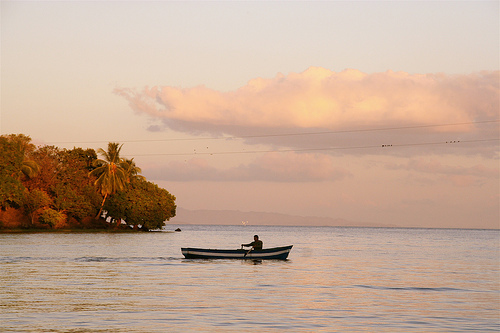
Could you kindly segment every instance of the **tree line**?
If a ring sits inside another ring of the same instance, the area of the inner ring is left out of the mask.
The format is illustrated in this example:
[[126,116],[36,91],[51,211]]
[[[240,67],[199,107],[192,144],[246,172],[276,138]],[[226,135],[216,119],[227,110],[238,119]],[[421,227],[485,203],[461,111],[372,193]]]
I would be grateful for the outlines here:
[[53,146],[34,146],[30,137],[22,134],[0,135],[0,229],[96,229],[105,228],[161,229],[169,219],[176,215],[175,197],[167,191],[148,181],[140,174],[141,170],[133,160],[120,157],[121,144],[110,142],[106,150],[101,148],[97,150],[77,148],[63,149]]

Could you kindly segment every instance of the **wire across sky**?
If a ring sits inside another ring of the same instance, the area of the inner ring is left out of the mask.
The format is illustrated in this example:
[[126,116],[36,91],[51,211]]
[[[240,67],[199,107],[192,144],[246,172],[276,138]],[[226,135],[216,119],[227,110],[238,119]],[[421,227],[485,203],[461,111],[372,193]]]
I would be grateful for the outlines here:
[[331,131],[305,132],[300,132],[276,134],[252,135],[233,136],[211,137],[176,138],[160,139],[147,139],[125,140],[111,140],[89,141],[75,141],[69,142],[65,141],[47,142],[50,144],[66,144],[87,143],[91,144],[96,143],[116,142],[125,143],[152,142],[188,141],[213,140],[226,140],[230,139],[234,140],[241,139],[258,138],[281,137],[304,136],[348,133],[365,132],[388,131],[430,128],[445,127],[469,125],[496,123],[500,122],[500,118],[494,120],[490,120],[466,122],[441,124],[422,125],[387,127],[374,128],[341,130]]

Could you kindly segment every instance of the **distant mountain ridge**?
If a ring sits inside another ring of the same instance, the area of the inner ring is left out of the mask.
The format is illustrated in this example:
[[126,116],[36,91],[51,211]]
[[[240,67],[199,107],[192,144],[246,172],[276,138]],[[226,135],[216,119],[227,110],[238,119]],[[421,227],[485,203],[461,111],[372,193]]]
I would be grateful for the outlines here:
[[316,226],[340,226],[363,227],[388,227],[391,225],[384,225],[353,221],[337,218],[310,216],[300,216],[277,213],[259,212],[245,212],[234,210],[190,210],[178,207],[176,216],[170,220],[167,224],[193,224],[216,225],[242,225],[244,221],[249,225],[261,225]]

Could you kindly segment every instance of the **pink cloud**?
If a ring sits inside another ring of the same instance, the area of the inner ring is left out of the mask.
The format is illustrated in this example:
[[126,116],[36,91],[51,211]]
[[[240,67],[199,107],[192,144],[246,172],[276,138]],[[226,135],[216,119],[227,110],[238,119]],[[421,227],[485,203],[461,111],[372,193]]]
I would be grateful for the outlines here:
[[[337,72],[317,67],[312,67],[301,73],[280,74],[270,79],[260,78],[252,79],[244,86],[234,91],[222,92],[200,86],[191,88],[165,87],[147,87],[140,91],[131,89],[116,89],[115,93],[126,99],[133,110],[140,114],[146,114],[158,121],[150,130],[157,131],[168,128],[189,133],[217,136],[226,135],[243,138],[248,143],[270,144],[276,147],[302,148],[355,147],[371,145],[380,146],[388,144],[400,145],[429,142],[468,141],[487,139],[499,140],[499,123],[478,123],[477,121],[498,120],[500,93],[500,71],[481,72],[468,75],[416,74],[389,71],[382,73],[367,74],[353,69]],[[464,146],[472,153],[497,154],[497,141]],[[279,134],[323,132],[323,135],[290,136]],[[394,148],[376,152],[384,154],[400,154]],[[419,127],[418,126],[453,124],[466,123],[462,125]],[[443,147],[434,146],[421,149],[427,152],[431,147],[435,151]],[[393,130],[369,131],[380,128],[393,128]],[[360,151],[346,151],[342,153],[357,153]],[[407,126],[417,126],[408,130]]]
[[311,128],[340,129],[348,127],[373,126],[396,124],[431,124],[467,122],[480,118],[484,119],[497,118],[499,106],[499,71],[451,76],[443,74],[430,74],[420,75],[389,71],[382,73],[366,74],[352,68],[338,73],[320,67],[312,67],[301,73],[292,73],[286,76],[279,74],[272,79],[257,78],[249,81],[247,85],[231,92],[220,92],[201,86],[192,88],[160,87],[145,88],[141,91],[126,89],[115,89],[116,93],[128,100],[133,110],[164,120],[167,126],[179,121],[189,130],[189,124],[206,123],[208,132],[211,126],[256,127]]

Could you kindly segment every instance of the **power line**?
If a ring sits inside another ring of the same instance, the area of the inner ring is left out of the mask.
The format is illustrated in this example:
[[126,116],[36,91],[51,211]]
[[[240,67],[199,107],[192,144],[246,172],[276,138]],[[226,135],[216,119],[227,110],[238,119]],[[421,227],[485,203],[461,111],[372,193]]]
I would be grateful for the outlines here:
[[499,122],[500,120],[488,120],[486,121],[467,122],[459,123],[442,124],[426,125],[403,126],[395,127],[389,127],[375,128],[363,129],[341,130],[333,131],[311,132],[298,133],[280,134],[258,135],[239,136],[239,138],[260,138],[269,137],[292,136],[310,135],[327,134],[333,134],[348,133],[363,132],[382,131],[411,129],[428,128],[439,127],[468,125],[475,124],[488,123]]
[[[192,141],[209,140],[246,139],[255,138],[287,137],[296,136],[320,135],[333,134],[353,133],[362,132],[389,131],[399,130],[416,129],[457,126],[480,124],[495,123],[500,122],[499,118],[494,120],[490,120],[454,123],[442,124],[420,125],[408,126],[386,127],[377,128],[357,129],[313,132],[300,132],[292,133],[274,134],[252,135],[231,136],[217,137],[178,138],[162,139],[123,140],[119,140],[118,142],[123,143],[158,142]],[[47,142],[50,144],[69,144],[86,143],[90,144],[101,143],[114,142],[114,140],[103,140],[101,141],[84,141],[62,142]]]
[[[500,139],[479,139],[475,140],[459,140],[431,142],[417,143],[394,144],[370,145],[360,146],[338,147],[307,148],[291,149],[269,150],[246,150],[236,151],[214,152],[202,152],[180,153],[162,153],[140,154],[132,155],[135,156],[181,156],[212,155],[250,154],[263,153],[269,153],[273,152],[277,153],[296,152],[319,151],[349,150],[368,149],[380,148],[387,149],[394,147],[411,147],[420,146],[443,145],[466,143],[472,143],[485,142],[500,141]],[[132,156],[131,154],[126,156]]]

